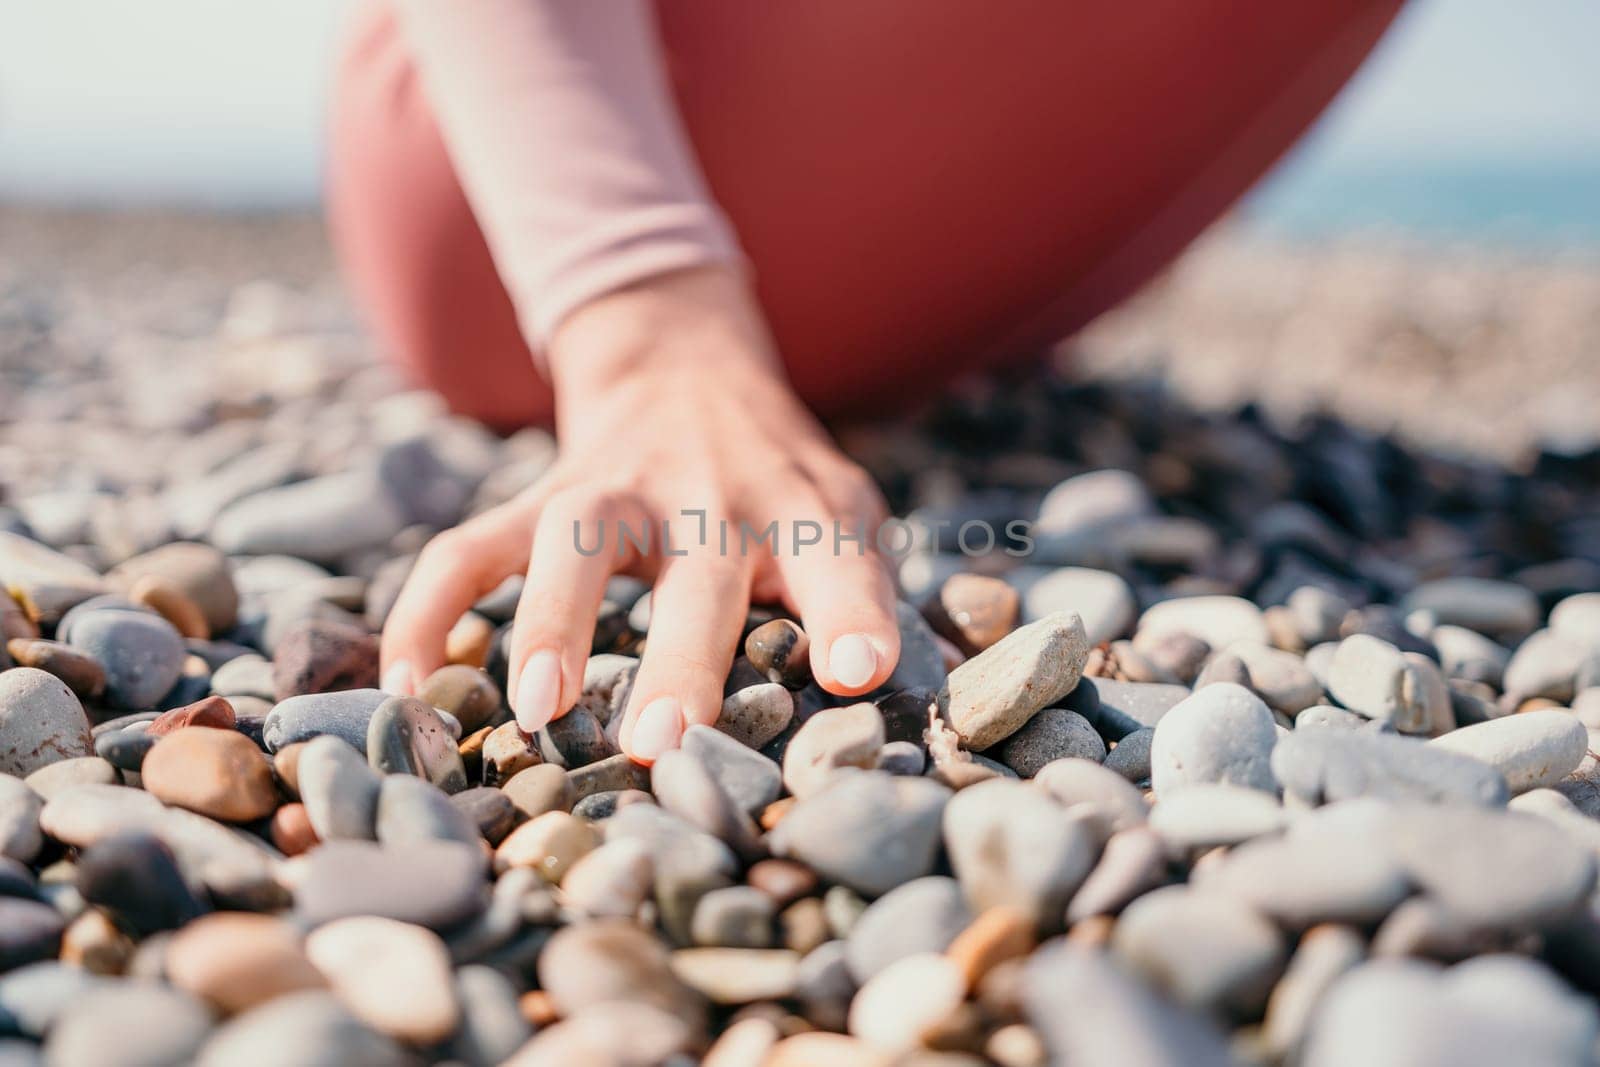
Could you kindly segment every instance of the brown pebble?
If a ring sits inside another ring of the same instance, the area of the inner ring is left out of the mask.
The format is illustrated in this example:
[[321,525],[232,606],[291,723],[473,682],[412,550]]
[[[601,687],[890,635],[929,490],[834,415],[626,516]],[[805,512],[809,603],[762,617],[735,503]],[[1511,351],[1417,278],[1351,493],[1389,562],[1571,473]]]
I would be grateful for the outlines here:
[[172,934],[165,953],[166,976],[173,986],[205,1000],[225,1014],[237,1014],[284,994],[325,987],[325,979],[304,953],[300,933],[288,921],[265,915],[231,912],[222,912],[201,917]]
[[521,995],[518,1000],[519,1009],[524,1019],[536,1028],[541,1028],[554,1024],[562,1018],[551,994],[543,990],[532,990]]
[[487,661],[496,628],[489,620],[474,612],[469,612],[460,618],[446,636],[445,654],[448,664],[477,668],[483,667]]
[[93,974],[106,975],[120,975],[125,972],[135,950],[134,942],[124,933],[101,911],[91,908],[80,915],[68,925],[62,936],[59,954],[61,961]]
[[270,825],[270,836],[275,846],[287,856],[299,855],[309,850],[320,842],[303,804],[297,802],[283,805],[273,815]]
[[191,704],[162,713],[147,728],[146,733],[155,736],[165,736],[185,726],[197,726],[232,730],[236,724],[236,713],[228,700],[220,696],[212,695]]
[[1283,605],[1273,605],[1263,609],[1263,618],[1272,647],[1302,655],[1306,650],[1305,643],[1300,634],[1299,629],[1292,611]]
[[17,665],[40,669],[58,678],[82,700],[94,701],[103,693],[106,679],[104,669],[96,660],[63,643],[35,638],[15,637],[6,641],[6,651]]
[[165,803],[188,809],[224,822],[247,822],[267,816],[278,806],[278,795],[271,765],[263,753],[245,736],[235,731],[186,726],[160,739],[146,756],[139,771],[144,789]]
[[19,639],[34,639],[39,637],[40,632],[37,626],[29,617],[18,602],[5,590],[0,589],[0,639],[7,641]]
[[1087,947],[1103,947],[1109,943],[1115,924],[1115,918],[1105,915],[1098,915],[1081,920],[1072,926],[1066,936],[1067,941]]
[[523,733],[515,720],[494,728],[483,741],[481,755],[483,785],[501,786],[523,770],[543,762],[542,756],[534,739]]
[[841,1034],[815,1031],[788,1037],[777,1043],[763,1063],[761,1067],[889,1067],[893,1060],[888,1054],[880,1051],[862,1041]]
[[749,665],[762,676],[763,680],[782,684],[791,689],[804,688],[812,679],[809,655],[809,637],[796,623],[787,619],[774,619],[753,629],[745,640],[744,649]]
[[772,831],[780,822],[797,801],[795,797],[784,797],[769,804],[761,811],[758,821],[763,831]]
[[1544,697],[1533,697],[1519,703],[1515,709],[1516,713],[1522,713],[1553,708],[1565,709],[1565,705],[1557,701]]
[[759,861],[751,866],[747,874],[748,884],[766,894],[778,908],[782,908],[799,899],[815,892],[819,881],[815,872],[804,864],[788,859],[769,858]]
[[948,578],[924,612],[936,633],[948,639],[967,655],[973,655],[993,645],[1016,628],[1020,612],[1020,594],[1002,579],[961,572]]
[[278,643],[273,660],[275,699],[281,701],[296,695],[378,687],[379,650],[377,638],[350,623],[325,619],[309,619],[292,628]]
[[461,724],[464,733],[470,733],[489,723],[501,709],[501,692],[492,679],[481,669],[460,665],[446,665],[433,672],[422,684],[417,695],[425,702],[454,716]]
[[299,797],[298,782],[298,760],[308,742],[295,742],[278,750],[272,757],[273,770],[287,792],[294,797]]
[[784,947],[803,955],[818,947],[831,938],[832,934],[822,899],[815,897],[805,897],[794,902],[780,912],[778,922],[781,939]]
[[177,586],[153,574],[146,574],[135,580],[128,592],[129,599],[138,604],[151,608],[173,625],[184,638],[207,640],[211,637],[211,629],[201,608]]
[[946,950],[946,954],[956,965],[965,979],[969,990],[976,988],[983,977],[997,965],[1007,960],[1024,956],[1031,951],[1035,943],[1033,923],[1029,917],[1013,909],[1001,906],[987,909],[953,940]]
[[570,812],[577,798],[565,769],[553,764],[540,764],[522,769],[501,787],[501,792],[525,818],[533,818],[550,811]]

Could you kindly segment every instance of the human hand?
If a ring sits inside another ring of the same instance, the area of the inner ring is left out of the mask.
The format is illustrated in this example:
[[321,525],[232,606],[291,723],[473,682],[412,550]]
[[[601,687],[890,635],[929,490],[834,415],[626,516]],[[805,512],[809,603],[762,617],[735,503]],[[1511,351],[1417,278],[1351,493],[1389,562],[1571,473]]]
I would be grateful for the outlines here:
[[[411,691],[444,661],[445,635],[469,606],[513,573],[527,571],[511,639],[507,690],[520,727],[531,733],[571,708],[580,695],[596,615],[610,575],[625,572],[653,579],[650,632],[621,727],[622,749],[644,764],[675,746],[688,724],[714,724],[750,602],[782,601],[798,615],[811,638],[812,673],[823,688],[840,695],[863,694],[886,681],[900,653],[893,584],[874,544],[885,507],[869,476],[842,455],[786,384],[744,280],[718,267],[667,275],[587,303],[561,326],[551,346],[561,450],[547,476],[514,499],[434,538],[423,551],[390,615],[381,643],[384,687]],[[777,544],[757,539],[776,522]],[[835,541],[835,524],[860,540]],[[649,529],[649,547],[640,547],[638,534]]]

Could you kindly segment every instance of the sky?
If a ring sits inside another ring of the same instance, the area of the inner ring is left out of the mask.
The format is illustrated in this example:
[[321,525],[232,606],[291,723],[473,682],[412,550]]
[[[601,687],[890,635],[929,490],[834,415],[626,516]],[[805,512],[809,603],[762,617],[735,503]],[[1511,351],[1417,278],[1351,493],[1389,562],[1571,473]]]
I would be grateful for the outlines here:
[[[329,70],[347,0],[143,0],[138,4],[99,0],[0,0],[0,199],[108,203],[152,202],[253,208],[314,204],[317,195],[322,117]],[[1267,205],[1311,200],[1317,208],[1349,174],[1470,166],[1506,167],[1540,176],[1600,173],[1600,0],[1415,0],[1359,76],[1258,199]],[[1600,186],[1579,198],[1600,204]]]

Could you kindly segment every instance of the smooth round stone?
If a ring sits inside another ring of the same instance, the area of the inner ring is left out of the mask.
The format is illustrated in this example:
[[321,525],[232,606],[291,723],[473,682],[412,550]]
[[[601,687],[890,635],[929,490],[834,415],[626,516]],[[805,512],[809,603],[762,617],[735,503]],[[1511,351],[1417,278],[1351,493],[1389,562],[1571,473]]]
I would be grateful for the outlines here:
[[485,787],[474,787],[450,796],[450,800],[468,819],[489,844],[496,845],[515,827],[521,817],[515,805],[502,790]]
[[795,992],[800,954],[784,949],[700,947],[676,950],[671,956],[671,966],[674,974],[689,987],[716,1004],[731,1005],[790,998]]
[[114,975],[123,973],[128,967],[135,950],[133,941],[103,912],[91,909],[84,912],[69,923],[62,937],[60,960],[96,973]]
[[1374,1067],[1410,1067],[1414,1064],[1486,1064],[1535,1063],[1557,1067],[1580,1067],[1591,1062],[1600,1023],[1593,1001],[1575,994],[1553,973],[1536,961],[1510,956],[1485,956],[1444,970],[1428,962],[1406,959],[1373,960],[1351,970],[1334,982],[1311,1020],[1303,1060],[1307,1067],[1336,1067],[1357,1063]]
[[750,816],[723,790],[710,768],[679,749],[662,754],[653,765],[651,773],[652,788],[661,806],[725,842],[740,856],[749,859],[763,854],[759,829]]
[[295,898],[297,914],[309,926],[357,915],[379,915],[441,931],[460,926],[481,913],[486,905],[488,893],[486,865],[481,848],[443,841],[417,841],[395,849],[365,842],[334,841],[319,846],[304,858],[305,868]]
[[1138,476],[1125,470],[1107,468],[1076,475],[1057,484],[1042,499],[1036,524],[1038,532],[1061,535],[1094,533],[1155,513],[1155,502]]
[[1402,733],[1423,734],[1433,732],[1443,719],[1453,720],[1449,713],[1448,693],[1441,683],[1433,685],[1439,675],[1430,662],[1409,656],[1388,642],[1366,634],[1355,634],[1340,642],[1328,668],[1327,685],[1329,693],[1342,705],[1371,719],[1390,723]]
[[[26,638],[14,638],[3,643],[4,649],[16,666],[35,668],[60,678],[74,694],[84,701],[98,700],[104,689],[106,678],[104,668],[92,658],[67,645],[54,641]],[[0,656],[0,665],[5,661]]]
[[1149,824],[1173,850],[1198,849],[1235,844],[1278,831],[1286,825],[1288,817],[1274,795],[1256,789],[1217,783],[1198,783],[1165,792],[1150,813]]
[[1270,637],[1260,608],[1246,599],[1231,596],[1203,595],[1176,598],[1159,602],[1146,609],[1139,619],[1137,629],[1142,639],[1151,640],[1175,632],[1199,638],[1215,649],[1241,642],[1251,642],[1261,645],[1270,644]]
[[1104,738],[1119,739],[1140,729],[1155,727],[1167,712],[1192,694],[1187,686],[1159,683],[1123,682],[1105,678],[1084,678],[1062,704],[1084,716]]
[[610,818],[629,805],[641,804],[655,806],[655,798],[648,792],[637,789],[603,791],[587,795],[575,802],[571,810],[574,815],[591,822],[598,823]]
[[448,793],[459,792],[467,787],[466,774],[454,736],[437,711],[416,697],[390,697],[374,711],[368,725],[366,744],[366,752],[370,765],[381,774],[410,774],[423,779]]
[[550,939],[538,959],[537,972],[540,986],[547,992],[564,1016],[580,1014],[587,1006],[608,1001],[622,1001],[654,1007],[690,1022],[695,1029],[704,1017],[704,1000],[674,975],[666,947],[643,928],[625,919],[603,919],[560,928]]
[[1123,911],[1113,930],[1111,948],[1120,960],[1176,1002],[1191,1009],[1248,1018],[1257,1015],[1284,966],[1286,951],[1283,937],[1269,921],[1243,901],[1221,894],[1180,885],[1157,889],[1133,902]]
[[654,882],[654,862],[649,847],[640,840],[622,839],[608,842],[579,858],[570,868],[561,882],[563,900],[568,907],[591,917],[630,918],[637,914],[644,902],[650,898]]
[[271,841],[286,856],[301,855],[321,843],[303,804],[290,803],[283,805],[275,812],[269,825],[268,833]]
[[996,906],[1009,907],[1029,918],[1037,929],[1051,931],[1060,927],[1068,900],[1092,869],[1102,843],[1098,820],[1091,812],[1065,811],[1039,789],[1017,781],[994,779],[958,791],[943,811],[943,834],[950,862],[974,914]]
[[218,696],[208,696],[198,701],[164,711],[148,725],[146,732],[154,737],[162,737],[185,727],[198,726],[229,730],[235,729],[237,721],[234,709],[228,701]]
[[1033,777],[1050,762],[1066,759],[1079,759],[1100,763],[1106,756],[1106,744],[1087,719],[1075,712],[1060,708],[1044,708],[999,746],[996,758],[1025,778]]
[[43,799],[21,779],[8,775],[0,775],[0,856],[26,864],[33,862],[44,844],[39,822],[39,815],[43,807]]
[[1285,605],[1289,611],[1302,644],[1307,647],[1338,640],[1340,624],[1352,608],[1348,600],[1336,592],[1317,585],[1305,585],[1297,588],[1290,594]]
[[1322,687],[1300,656],[1263,645],[1242,641],[1224,648],[1209,661],[1194,683],[1196,689],[1218,682],[1233,682],[1252,690],[1270,707],[1291,717],[1323,699]]
[[111,730],[96,735],[94,745],[96,754],[117,769],[130,775],[130,781],[134,784],[139,784],[137,776],[142,767],[144,760],[160,738],[149,733],[145,723],[134,723],[123,729]]
[[779,797],[783,787],[781,771],[777,763],[719,730],[700,725],[691,725],[684,733],[680,746],[681,751],[701,764],[740,809],[754,815]]
[[1152,774],[1151,751],[1154,735],[1153,728],[1142,728],[1122,737],[1109,751],[1103,764],[1106,769],[1113,771],[1132,783],[1136,784],[1148,781]]
[[6,1032],[15,1033],[37,1040],[43,1038],[57,1021],[92,991],[113,985],[113,980],[52,959],[44,959],[7,970],[0,978],[0,1019]]
[[1079,758],[1064,758],[1047,763],[1033,778],[1034,785],[1069,810],[1081,808],[1094,813],[1113,829],[1122,829],[1145,822],[1148,809],[1142,793],[1123,776],[1092,760]]
[[1081,619],[1063,612],[1022,627],[953,670],[938,695],[940,709],[968,749],[983,750],[1015,733],[1041,709],[1059,701],[1077,685],[1090,649]]
[[1565,598],[1551,610],[1548,621],[1549,630],[1559,638],[1587,648],[1592,651],[1600,649],[1600,592],[1577,593]]
[[1535,632],[1516,648],[1504,672],[1503,686],[1506,696],[1517,702],[1540,697],[1562,702],[1570,700],[1576,692],[1578,674],[1600,654],[1595,650],[1546,628]]
[[462,1009],[461,1026],[451,1046],[451,1053],[457,1060],[468,1063],[498,1064],[507,1060],[532,1036],[533,1028],[520,1011],[516,989],[505,975],[489,966],[474,964],[460,968],[455,975],[456,998]]
[[650,788],[651,776],[650,769],[638,764],[625,754],[619,754],[567,772],[568,781],[575,799],[574,804],[596,793],[633,790],[646,791]]
[[348,555],[385,544],[406,525],[406,517],[396,500],[370,468],[326,475],[254,493],[227,506],[216,519],[210,531],[210,541],[228,555],[284,555],[330,564]]
[[300,1067],[307,1064],[360,1064],[364,1067],[409,1067],[416,1062],[413,1052],[362,1023],[329,993],[310,991],[281,996],[235,1018],[216,1030],[195,1058],[196,1067],[237,1067],[240,1063],[260,1067]]
[[770,682],[781,684],[790,689],[802,689],[813,680],[809,658],[810,644],[808,634],[790,619],[774,619],[752,630],[746,638],[744,645],[745,654],[752,666]]
[[500,690],[484,671],[472,667],[450,664],[436,670],[425,680],[418,693],[420,699],[438,709],[448,712],[461,722],[462,730],[469,733],[489,723],[500,710],[502,700]]
[[942,953],[972,921],[973,915],[968,907],[960,885],[954,878],[931,876],[913,880],[892,890],[869,905],[853,925],[846,941],[846,960],[856,984],[863,983],[896,961],[917,953]]
[[275,688],[272,662],[261,656],[252,653],[234,658],[216,669],[211,678],[212,689],[216,694],[227,697],[250,696],[271,701],[275,699]]
[[527,768],[543,764],[544,758],[536,740],[523,732],[515,721],[509,721],[490,730],[482,740],[479,758],[481,762],[483,785],[503,785]]
[[1453,625],[1439,625],[1430,630],[1429,637],[1439,651],[1441,668],[1448,677],[1482,682],[1498,688],[1511,655],[1509,650],[1472,630]]
[[316,968],[326,977],[335,995],[356,1017],[379,1032],[413,1044],[430,1045],[448,1038],[460,1024],[461,1010],[456,999],[449,952],[437,934],[422,927],[376,916],[359,916],[332,921],[308,934],[304,951]]
[[575,793],[564,769],[550,764],[539,764],[521,770],[501,787],[503,795],[523,817],[533,818],[552,811],[570,811],[575,801]]
[[365,754],[370,720],[379,706],[389,699],[389,695],[377,689],[358,689],[324,694],[308,694],[289,698],[276,705],[266,719],[262,734],[269,751],[276,752],[293,743],[305,741],[322,734],[332,734]]
[[1331,705],[1318,705],[1306,709],[1295,717],[1294,725],[1296,731],[1324,728],[1344,730],[1356,730],[1371,725],[1372,721],[1357,713]]
[[921,688],[937,691],[945,681],[947,672],[944,655],[934,632],[917,608],[903,600],[896,605],[896,620],[900,638],[901,650],[896,665],[887,682],[876,693],[881,694],[908,688]]
[[1476,759],[1499,770],[1513,794],[1552,785],[1576,770],[1588,752],[1588,731],[1576,716],[1564,709],[1548,709],[1512,715],[1462,728],[1434,739],[1429,745]]
[[922,1046],[927,1038],[956,1013],[965,997],[965,980],[956,965],[946,957],[935,953],[919,953],[899,960],[879,972],[861,988],[852,1001],[847,1019],[850,1034],[887,1053],[910,1051]]
[[838,770],[822,790],[798,802],[767,837],[773,854],[800,860],[825,877],[870,896],[878,896],[903,883],[930,872],[939,855],[941,814],[952,793],[946,788],[926,779],[897,777],[874,771]]
[[106,576],[117,588],[128,589],[141,578],[156,578],[174,587],[199,608],[211,633],[222,633],[233,628],[238,616],[239,595],[226,557],[213,546],[195,542],[172,542],[127,560],[116,567]]
[[133,710],[154,707],[179,680],[187,653],[182,636],[167,620],[152,612],[107,607],[74,612],[69,628],[63,627],[68,644],[98,662],[106,672],[104,699],[112,707]]
[[1428,612],[1441,624],[1459,626],[1484,634],[1516,638],[1525,635],[1538,627],[1541,615],[1538,599],[1532,591],[1515,583],[1471,576],[1459,576],[1430,581],[1416,587],[1401,600],[1400,610],[1407,614],[1419,611]]
[[46,1056],[49,1063],[123,1065],[170,1064],[189,1063],[212,1029],[212,1015],[200,1001],[188,994],[150,982],[128,980],[94,990],[55,1024],[46,1041]]
[[576,705],[588,711],[605,726],[615,721],[620,722],[620,714],[626,705],[640,660],[634,656],[606,653],[590,656],[585,666],[583,691]]
[[1138,607],[1132,589],[1124,579],[1112,572],[1079,567],[1064,567],[1051,570],[1027,584],[1022,595],[1022,616],[1025,621],[1032,622],[1057,613],[1076,613],[1082,618],[1089,645],[1097,645],[1126,634],[1133,621]]
[[547,1065],[634,1064],[674,1064],[681,1061],[691,1062],[690,1053],[697,1043],[695,1027],[675,1014],[647,1004],[620,1001],[599,1003],[580,1013],[541,1029],[506,1062],[504,1067],[543,1067]]
[[1406,872],[1381,849],[1372,849],[1370,841],[1354,833],[1310,829],[1280,837],[1258,838],[1235,847],[1194,881],[1197,887],[1239,897],[1270,918],[1291,929],[1304,929],[1320,922],[1342,922],[1362,925],[1378,922],[1409,895],[1411,888]]
[[608,758],[618,753],[620,749],[606,733],[603,725],[592,714],[581,708],[573,708],[566,714],[554,720],[535,736],[543,758],[548,762],[568,768],[577,768]]
[[1278,736],[1271,712],[1259,698],[1241,686],[1221,682],[1198,691],[1171,708],[1157,723],[1151,749],[1152,784],[1157,794],[1195,784],[1227,784],[1273,792],[1278,788],[1269,763]]
[[58,761],[93,755],[93,747],[88,720],[77,698],[60,679],[36,668],[19,667],[0,672],[0,773],[23,777]]
[[289,922],[270,916],[228,912],[205,916],[188,924],[173,935],[164,952],[165,974],[172,985],[208,1003],[224,1014],[238,1014],[281,995],[325,986],[324,978],[302,949],[300,932]]
[[376,830],[378,840],[384,844],[398,847],[414,841],[452,841],[477,847],[483,839],[476,825],[451,800],[442,790],[426,781],[406,775],[388,775],[383,779],[377,807]]
[[1303,713],[1295,731],[1280,740],[1272,755],[1272,769],[1289,799],[1311,806],[1365,796],[1385,799],[1464,803],[1489,807],[1503,806],[1508,796],[1507,784],[1495,768],[1432,743],[1391,734],[1339,729],[1306,729],[1299,724],[1311,712]]
[[104,582],[95,571],[79,561],[14,532],[0,529],[0,588],[5,588],[18,600],[52,612],[51,622],[65,609],[104,591]]
[[927,761],[925,752],[920,746],[910,741],[889,741],[879,751],[874,767],[895,775],[916,776],[923,774],[926,769]]
[[376,838],[379,794],[382,780],[358,751],[336,736],[323,734],[305,742],[298,755],[295,774],[298,791],[311,825],[320,840],[372,840]]
[[1067,911],[1067,923],[1075,924],[1099,915],[1114,915],[1140,895],[1166,883],[1169,879],[1167,846],[1165,841],[1147,826],[1137,826],[1113,834],[1107,842],[1097,863],[1073,897]]
[[1021,600],[1018,592],[1001,579],[969,573],[958,573],[945,580],[925,613],[936,633],[950,641],[965,654],[970,655],[989,647],[1004,637],[1016,626],[1021,611]]
[[225,822],[247,822],[266,817],[277,807],[279,800],[271,766],[264,755],[249,739],[234,731],[189,726],[160,739],[144,759],[140,772],[144,788],[163,802]]
[[794,716],[794,697],[786,687],[777,683],[765,683],[738,690],[724,698],[716,729],[751,749],[760,749],[776,738],[788,727]]
[[885,740],[883,718],[874,704],[863,702],[842,707],[824,708],[807,719],[787,745],[783,758],[782,782],[793,795],[802,798],[814,794],[824,787],[834,772],[843,767],[872,768]]
[[534,869],[549,883],[558,884],[576,861],[599,845],[598,835],[587,821],[565,812],[552,811],[534,818],[520,826],[504,839],[495,851],[494,864],[498,872],[520,867]]
[[35,961],[54,957],[57,953],[66,922],[55,909],[37,901],[8,896],[0,896],[0,973]]
[[176,929],[208,910],[190,888],[171,849],[152,834],[135,832],[113,835],[96,842],[82,853],[76,867],[76,887],[83,899],[108,911],[126,928],[141,937],[161,930]]

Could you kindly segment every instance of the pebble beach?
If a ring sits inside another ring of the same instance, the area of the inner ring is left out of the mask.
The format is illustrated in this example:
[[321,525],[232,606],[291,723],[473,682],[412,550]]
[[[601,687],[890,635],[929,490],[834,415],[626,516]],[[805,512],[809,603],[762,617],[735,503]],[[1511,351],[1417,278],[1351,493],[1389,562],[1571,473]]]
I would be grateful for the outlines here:
[[[918,537],[898,561],[902,657],[889,683],[862,699],[834,698],[811,679],[805,630],[776,607],[753,605],[716,727],[696,726],[650,769],[621,755],[616,734],[651,623],[648,587],[614,578],[598,620],[579,705],[535,735],[521,733],[506,706],[506,650],[518,579],[483,598],[450,633],[449,660],[412,698],[379,689],[377,633],[429,537],[518,493],[551,464],[555,441],[539,429],[500,438],[399,382],[355,323],[314,219],[35,213],[0,207],[0,1064],[513,1064],[519,1067],[1191,1067],[1587,1066],[1600,1060],[1600,283],[1600,260],[1351,246],[1275,247],[1223,230],[1029,376],[964,384],[936,408],[838,432]],[[1029,553],[971,552],[968,529],[1029,529]]]

